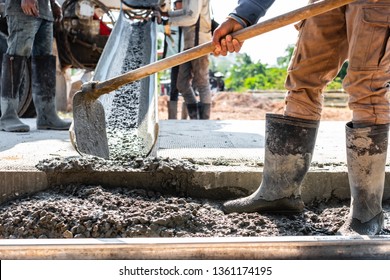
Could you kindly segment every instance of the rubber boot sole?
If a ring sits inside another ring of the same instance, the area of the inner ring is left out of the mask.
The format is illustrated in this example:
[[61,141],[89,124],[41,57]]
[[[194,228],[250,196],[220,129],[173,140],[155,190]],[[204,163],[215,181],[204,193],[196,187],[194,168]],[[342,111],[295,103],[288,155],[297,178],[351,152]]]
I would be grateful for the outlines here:
[[242,198],[240,199],[232,200],[227,202],[223,204],[222,210],[226,213],[242,213],[246,212],[273,213],[284,213],[289,214],[300,213],[304,210],[304,205],[303,201],[299,198],[285,198],[279,199],[272,201],[263,200],[261,199],[257,200]]
[[45,126],[37,126],[37,129],[40,130],[69,130],[70,126],[70,123],[69,125],[62,127]]
[[0,131],[13,132],[28,132],[30,131],[30,127],[28,125],[21,123],[22,124],[8,125],[4,125],[0,123]]
[[364,223],[360,222],[357,218],[348,217],[348,219],[340,229],[338,230],[337,235],[349,236],[360,235],[368,235],[370,236],[379,234],[383,227],[384,219],[384,215],[383,211],[382,211],[370,220]]

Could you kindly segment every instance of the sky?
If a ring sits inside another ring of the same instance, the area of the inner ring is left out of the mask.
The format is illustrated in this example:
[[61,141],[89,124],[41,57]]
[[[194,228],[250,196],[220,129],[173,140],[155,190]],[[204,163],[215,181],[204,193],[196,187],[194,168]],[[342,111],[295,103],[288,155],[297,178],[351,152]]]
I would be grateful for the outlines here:
[[[269,32],[248,40],[245,42],[241,52],[246,52],[256,62],[260,60],[263,63],[271,66],[276,65],[277,57],[286,55],[285,50],[289,44],[295,44],[298,33],[293,25],[290,25],[285,27],[275,30]],[[276,0],[267,13],[259,22],[263,21],[304,6],[308,3],[308,0]],[[211,3],[214,17],[218,22],[222,22],[225,18],[235,7],[237,5],[237,1],[233,0],[211,0]]]

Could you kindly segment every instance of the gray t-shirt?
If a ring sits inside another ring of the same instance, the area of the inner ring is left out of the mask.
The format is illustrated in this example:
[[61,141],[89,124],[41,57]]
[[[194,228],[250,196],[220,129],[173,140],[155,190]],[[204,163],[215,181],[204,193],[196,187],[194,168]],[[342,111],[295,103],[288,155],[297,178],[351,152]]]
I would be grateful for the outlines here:
[[235,14],[247,20],[250,24],[251,25],[255,24],[262,16],[264,16],[268,8],[273,4],[275,0],[239,0],[238,5],[233,12]]
[[[50,0],[36,0],[38,4],[39,13],[38,17],[49,21],[54,21],[54,17],[53,16],[51,7]],[[6,9],[5,10],[5,15],[17,15],[24,14],[21,8],[21,0],[5,0]]]

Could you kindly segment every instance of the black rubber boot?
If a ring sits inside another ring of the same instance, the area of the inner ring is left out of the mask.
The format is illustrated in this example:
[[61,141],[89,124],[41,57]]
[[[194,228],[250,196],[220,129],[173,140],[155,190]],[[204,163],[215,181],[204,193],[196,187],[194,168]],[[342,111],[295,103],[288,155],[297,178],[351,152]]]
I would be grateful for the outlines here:
[[19,103],[19,98],[18,94],[24,71],[26,63],[26,57],[16,56],[10,56],[4,53],[2,64],[1,91],[1,108],[0,129],[4,131],[11,132],[27,132],[31,129],[29,126],[21,122],[18,116],[17,111]]
[[198,104],[199,116],[200,119],[210,119],[211,105],[212,104],[207,103],[203,103],[199,102]]
[[300,212],[304,209],[304,204],[301,198],[301,193],[300,186],[308,170],[310,165],[315,144],[319,121],[313,121],[272,114],[266,114],[266,121],[265,144],[265,158],[262,181],[258,189],[250,196],[234,200],[228,201],[223,204],[223,209],[225,213],[240,212]]
[[197,103],[193,103],[191,104],[187,104],[187,109],[188,115],[190,119],[199,119],[198,106],[198,104]]
[[177,119],[177,106],[178,102],[176,101],[168,101],[168,119]]
[[[0,79],[1,79],[2,68],[3,60],[3,55],[0,54]],[[0,80],[0,97],[1,99],[1,93],[2,83]],[[1,104],[0,106],[0,118],[1,116]]]
[[32,87],[33,99],[37,115],[37,128],[43,130],[68,130],[72,122],[62,120],[57,114],[55,102],[56,78],[56,57],[49,55],[47,56],[32,56]]
[[384,216],[382,208],[382,202],[385,178],[385,170],[388,142],[388,137],[389,125],[379,125],[362,128],[354,128],[351,122],[346,125],[346,141],[347,157],[348,173],[351,195],[350,213],[344,225],[339,229],[338,234],[343,235],[377,235],[382,229],[384,221]]

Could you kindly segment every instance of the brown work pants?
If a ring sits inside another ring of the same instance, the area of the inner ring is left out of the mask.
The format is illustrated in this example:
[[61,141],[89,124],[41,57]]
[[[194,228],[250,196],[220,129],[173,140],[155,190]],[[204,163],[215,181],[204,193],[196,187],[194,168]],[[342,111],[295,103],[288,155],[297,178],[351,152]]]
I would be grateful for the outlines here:
[[289,68],[285,86],[287,90],[285,115],[300,118],[314,120],[320,120],[323,102],[322,92],[328,83],[332,81],[345,61],[349,61],[348,71],[343,83],[344,90],[349,94],[349,107],[353,112],[353,123],[358,124],[385,124],[390,123],[388,92],[390,79],[390,0],[380,0],[375,3],[368,0],[353,3],[312,18],[303,21],[297,25],[299,29],[299,36]]

